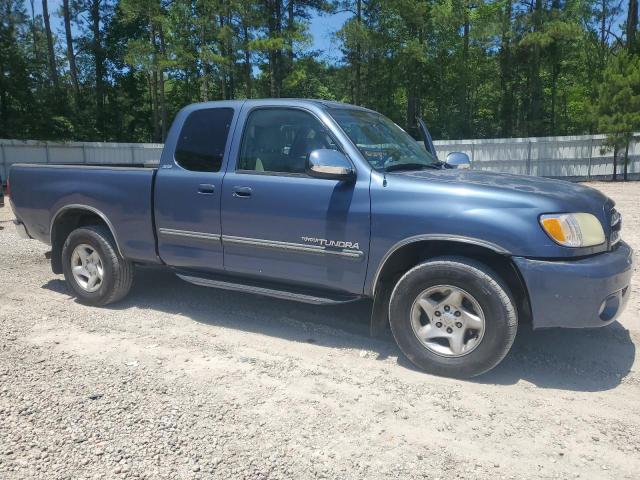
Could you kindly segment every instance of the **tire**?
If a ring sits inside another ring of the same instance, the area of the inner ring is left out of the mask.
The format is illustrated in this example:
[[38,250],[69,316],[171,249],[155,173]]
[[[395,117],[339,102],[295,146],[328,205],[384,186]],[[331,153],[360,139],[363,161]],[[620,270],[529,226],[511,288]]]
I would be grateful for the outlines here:
[[[108,228],[100,225],[82,227],[71,232],[64,243],[62,250],[62,263],[65,279],[78,300],[84,304],[95,306],[102,306],[116,302],[124,298],[130,290],[133,281],[134,267],[132,263],[122,258],[118,253],[115,246],[115,242]],[[87,277],[84,273],[73,275],[72,264],[82,268],[85,264],[80,257],[88,252],[95,252],[98,257],[91,255],[91,262],[93,266],[89,265],[84,270],[91,269],[93,273],[101,271],[100,281],[92,285],[90,280],[84,281]],[[74,252],[78,253],[74,258]]]
[[438,257],[418,265],[408,271],[399,279],[392,292],[389,307],[390,326],[399,348],[413,364],[429,373],[448,377],[467,378],[479,375],[492,369],[506,356],[514,341],[517,329],[517,316],[515,304],[509,290],[497,274],[484,264],[462,257]]

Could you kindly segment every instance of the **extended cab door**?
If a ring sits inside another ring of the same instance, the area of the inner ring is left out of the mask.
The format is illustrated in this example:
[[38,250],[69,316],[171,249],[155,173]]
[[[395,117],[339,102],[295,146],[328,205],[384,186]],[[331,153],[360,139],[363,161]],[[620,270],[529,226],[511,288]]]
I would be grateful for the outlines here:
[[323,148],[342,149],[318,113],[309,110],[278,105],[251,107],[248,101],[238,123],[243,126],[241,142],[236,146],[223,183],[222,200],[222,226],[225,255],[225,270],[230,273],[239,274],[303,286],[322,287],[330,290],[361,294],[366,273],[370,231],[369,172],[359,171],[356,179],[348,182],[309,177],[305,172],[306,159],[311,151]]
[[223,256],[221,238],[220,207],[224,168],[228,155],[229,139],[239,108],[239,103],[229,102],[228,106],[217,101],[214,108],[188,107],[179,113],[165,145],[161,166],[156,177],[154,197],[155,201],[155,215],[158,243],[158,252],[163,261],[170,266],[203,270],[223,270]]

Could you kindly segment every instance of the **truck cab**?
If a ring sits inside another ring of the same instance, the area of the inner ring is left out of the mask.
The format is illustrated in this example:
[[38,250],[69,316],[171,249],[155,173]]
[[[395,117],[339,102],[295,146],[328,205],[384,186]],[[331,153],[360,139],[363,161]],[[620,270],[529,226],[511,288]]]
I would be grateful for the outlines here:
[[494,367],[509,351],[519,323],[532,322],[534,328],[606,326],[616,320],[627,302],[634,255],[620,235],[622,221],[611,200],[590,187],[548,179],[469,170],[463,154],[453,154],[444,162],[438,158],[425,125],[425,146],[421,146],[391,120],[366,108],[321,100],[267,99],[213,102],[190,105],[179,112],[168,135],[158,169],[140,165],[14,165],[11,170],[12,204],[20,233],[51,244],[53,273],[63,273],[76,297],[91,305],[107,305],[127,295],[138,263],[168,267],[187,282],[322,305],[372,298],[372,334],[390,329],[402,352],[417,366],[435,374],[462,377],[477,375]]

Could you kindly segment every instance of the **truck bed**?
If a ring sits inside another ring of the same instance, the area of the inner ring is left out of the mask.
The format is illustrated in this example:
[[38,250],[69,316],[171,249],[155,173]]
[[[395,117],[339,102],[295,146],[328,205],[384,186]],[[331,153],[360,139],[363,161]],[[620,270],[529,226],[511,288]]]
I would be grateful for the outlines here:
[[157,170],[146,165],[126,165],[14,164],[11,170],[11,199],[17,219],[23,222],[29,234],[40,241],[50,243],[51,226],[54,218],[66,210],[78,206],[85,206],[109,219],[118,237],[117,242],[122,254],[127,258],[134,261],[157,263],[152,202],[154,178]]

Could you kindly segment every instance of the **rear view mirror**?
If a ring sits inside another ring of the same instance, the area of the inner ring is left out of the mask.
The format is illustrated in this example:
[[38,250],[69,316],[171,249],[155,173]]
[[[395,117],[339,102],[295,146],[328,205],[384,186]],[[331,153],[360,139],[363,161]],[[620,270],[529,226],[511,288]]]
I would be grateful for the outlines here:
[[447,155],[445,163],[452,168],[463,169],[470,169],[470,161],[468,155],[464,153],[460,152],[452,152]]
[[306,165],[306,172],[309,176],[317,178],[329,179],[345,181],[355,178],[355,171],[351,163],[344,154],[338,151],[329,149],[318,149],[311,152],[308,157]]

